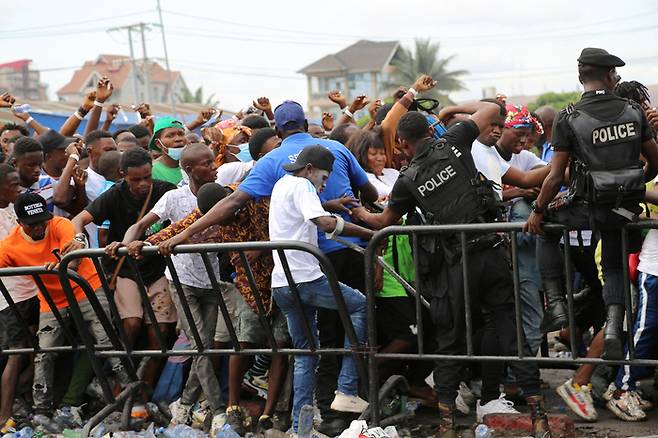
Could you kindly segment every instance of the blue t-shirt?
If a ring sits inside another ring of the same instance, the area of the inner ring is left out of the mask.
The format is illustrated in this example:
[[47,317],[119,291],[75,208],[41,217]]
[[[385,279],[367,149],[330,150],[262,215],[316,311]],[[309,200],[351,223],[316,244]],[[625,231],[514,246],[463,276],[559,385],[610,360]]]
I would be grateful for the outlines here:
[[[368,176],[357,161],[355,157],[347,148],[337,141],[316,138],[306,133],[298,133],[285,138],[278,148],[274,149],[258,160],[248,176],[240,185],[239,189],[255,199],[271,196],[272,190],[276,182],[287,173],[281,166],[294,162],[301,151],[307,146],[320,145],[329,149],[335,157],[332,171],[327,181],[326,186],[320,196],[321,201],[324,202],[344,196],[354,196],[351,186],[360,187],[368,183]],[[324,232],[319,232],[318,243],[320,249],[327,254],[346,247],[335,241],[325,239]],[[349,237],[341,237],[344,239],[365,247],[365,242],[359,238]],[[346,214],[342,214],[345,221],[352,222],[351,217]]]

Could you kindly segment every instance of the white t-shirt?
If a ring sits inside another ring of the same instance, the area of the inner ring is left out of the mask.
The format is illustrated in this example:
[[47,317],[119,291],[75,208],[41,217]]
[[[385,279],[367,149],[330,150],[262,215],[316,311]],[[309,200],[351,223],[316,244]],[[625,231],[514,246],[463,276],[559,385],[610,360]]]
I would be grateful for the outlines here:
[[390,168],[384,168],[382,176],[377,176],[372,173],[367,173],[368,178],[370,182],[374,185],[378,192],[378,197],[380,198],[385,197],[389,195],[391,191],[393,186],[398,178],[399,174],[398,170]]
[[[185,218],[197,208],[197,197],[192,193],[189,184],[185,186],[166,192],[152,208],[151,212],[159,217],[162,222],[169,220],[173,223]],[[185,285],[195,287],[207,289],[211,289],[212,285],[209,278],[202,258],[200,254],[179,254],[177,255],[172,255],[172,261],[176,269],[180,282]],[[219,263],[215,253],[209,253],[209,259],[217,279],[219,273]],[[166,278],[172,281],[172,277],[168,267],[165,271]]]
[[502,200],[502,177],[507,172],[511,165],[501,157],[494,146],[487,146],[477,140],[475,140],[472,145],[472,149],[471,151],[476,168],[488,179],[499,185],[494,188]]
[[639,257],[640,261],[638,266],[638,270],[644,273],[656,276],[658,276],[658,230],[654,229],[650,229],[645,237]]
[[511,166],[521,170],[525,172],[541,166],[545,166],[548,164],[542,160],[534,154],[526,150],[522,150],[519,154],[512,154],[511,158],[508,162]]
[[[103,193],[105,186],[106,179],[95,171],[90,167],[86,168],[87,180],[85,185],[85,189],[88,200],[88,203],[90,203]],[[85,226],[89,239],[89,244],[91,248],[98,248],[98,232],[97,227],[93,222]]]
[[[9,293],[15,303],[24,301],[37,295],[38,291],[37,287],[32,278],[28,276],[13,276],[11,277],[2,277],[2,281]],[[17,224],[13,204],[9,204],[9,206],[0,210],[0,239],[4,239]],[[0,311],[5,309],[9,306],[3,295],[0,292]]]
[[249,171],[254,167],[255,162],[254,160],[246,162],[234,162],[222,164],[218,169],[217,174],[216,183],[224,186],[242,181]]
[[[291,240],[308,243],[314,246],[318,247],[318,229],[311,219],[331,215],[322,206],[316,190],[312,183],[307,179],[290,175],[284,175],[274,186],[271,197],[269,215],[269,233],[271,241]],[[285,252],[292,276],[296,284],[309,282],[318,279],[323,275],[318,260],[312,255],[303,251],[287,250]],[[280,260],[277,251],[273,251],[274,267],[272,274],[272,287],[289,286]]]

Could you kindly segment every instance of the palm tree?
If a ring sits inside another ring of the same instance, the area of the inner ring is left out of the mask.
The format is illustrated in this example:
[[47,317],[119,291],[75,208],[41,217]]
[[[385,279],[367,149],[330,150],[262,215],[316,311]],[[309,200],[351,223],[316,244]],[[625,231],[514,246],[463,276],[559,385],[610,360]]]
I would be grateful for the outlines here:
[[401,46],[390,63],[395,68],[385,86],[393,89],[401,85],[412,84],[421,74],[427,74],[437,81],[436,87],[421,96],[437,99],[444,105],[453,103],[448,96],[449,92],[466,89],[460,78],[463,75],[469,73],[465,70],[458,70],[448,71],[447,66],[453,59],[455,55],[445,58],[439,58],[440,43],[433,43],[428,39],[415,39],[414,53]]
[[203,95],[203,89],[200,85],[194,93],[186,87],[182,89],[180,94],[177,96],[179,101],[183,103],[197,103],[202,104],[208,106],[215,106],[219,102],[214,99],[214,94],[211,94],[208,98],[204,100]]

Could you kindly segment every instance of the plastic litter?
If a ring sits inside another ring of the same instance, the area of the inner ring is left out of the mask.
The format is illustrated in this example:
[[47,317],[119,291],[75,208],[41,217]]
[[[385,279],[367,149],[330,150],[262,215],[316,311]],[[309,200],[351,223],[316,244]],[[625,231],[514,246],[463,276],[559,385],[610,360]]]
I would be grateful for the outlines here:
[[480,424],[476,427],[475,432],[475,438],[491,438],[492,436],[491,430],[484,424]]
[[348,429],[344,430],[339,436],[339,438],[359,438],[362,432],[367,430],[367,424],[365,420],[353,420],[350,425]]
[[225,424],[217,433],[215,438],[240,438],[240,435],[235,432],[229,424]]
[[387,426],[384,430],[384,431],[389,438],[400,438],[400,437],[396,428],[394,427],[396,426]]
[[313,426],[314,412],[314,408],[309,405],[304,405],[301,409],[297,429],[297,433],[299,438],[310,438]]

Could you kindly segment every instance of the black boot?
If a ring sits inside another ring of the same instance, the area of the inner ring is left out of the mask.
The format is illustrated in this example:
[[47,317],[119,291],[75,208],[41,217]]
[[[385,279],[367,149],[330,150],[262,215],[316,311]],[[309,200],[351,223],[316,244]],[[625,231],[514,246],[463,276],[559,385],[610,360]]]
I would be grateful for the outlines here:
[[526,400],[530,409],[532,424],[532,429],[531,436],[534,438],[551,438],[552,436],[550,432],[548,418],[544,406],[544,398],[540,395],[526,397]]
[[564,301],[563,287],[561,278],[555,278],[551,279],[544,279],[543,281],[547,302],[547,307],[544,313],[544,316],[540,326],[541,332],[546,333],[558,330],[568,325],[568,316]]
[[607,312],[606,323],[604,329],[604,352],[602,356],[604,359],[611,360],[622,360],[624,357],[623,345],[624,347],[623,332],[623,325],[625,309],[623,305],[619,304],[612,304],[607,307]]
[[457,438],[456,428],[455,427],[455,404],[450,405],[442,403],[438,403],[439,413],[439,438]]

